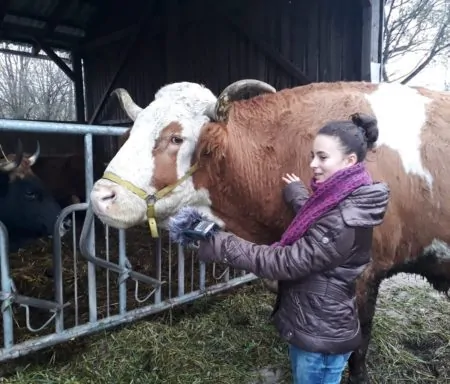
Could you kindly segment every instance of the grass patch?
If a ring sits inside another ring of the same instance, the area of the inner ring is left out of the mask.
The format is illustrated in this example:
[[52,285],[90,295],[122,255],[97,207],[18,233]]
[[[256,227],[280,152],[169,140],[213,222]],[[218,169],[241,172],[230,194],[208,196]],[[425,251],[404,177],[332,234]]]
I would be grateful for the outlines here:
[[[241,384],[255,382],[257,375],[256,370],[270,366],[285,369],[285,374],[280,383],[291,383],[287,349],[268,320],[274,297],[263,290],[262,285],[258,283],[235,290],[232,294],[202,299],[191,306],[177,309],[125,327],[119,330],[107,332],[59,346],[7,365],[14,372],[0,382],[4,383],[29,384],[85,384],[139,383],[194,384],[200,383]],[[450,319],[450,303],[427,286],[406,286],[381,293],[374,322],[373,336],[368,355],[369,374],[374,384],[389,383],[439,383],[450,382]]]
[[35,362],[30,365],[23,362],[15,368],[15,374],[2,382],[7,383],[84,383],[88,384],[113,383],[168,383],[231,383],[247,383],[257,378],[256,370],[270,365],[284,366],[288,363],[286,347],[279,339],[268,319],[274,297],[263,292],[258,284],[240,289],[237,294],[213,298],[201,299],[186,310],[176,310],[149,321],[141,321],[115,332],[86,338],[82,347],[72,343],[71,350],[78,348],[72,355],[63,351],[64,346],[53,348],[53,354],[46,359],[56,362]]
[[393,288],[380,294],[368,356],[369,368],[369,373],[375,383],[439,383],[450,382],[450,316],[450,303],[442,295],[438,295],[430,286],[421,284]]

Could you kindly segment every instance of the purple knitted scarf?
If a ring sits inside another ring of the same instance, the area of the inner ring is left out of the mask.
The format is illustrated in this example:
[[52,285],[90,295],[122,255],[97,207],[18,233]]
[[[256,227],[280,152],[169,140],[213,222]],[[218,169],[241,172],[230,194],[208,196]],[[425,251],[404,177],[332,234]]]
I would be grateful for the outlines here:
[[292,244],[304,235],[304,234],[313,223],[327,212],[335,207],[356,189],[361,186],[371,184],[372,180],[364,165],[360,162],[353,166],[346,168],[335,173],[323,183],[316,183],[314,179],[310,182],[313,193],[308,199],[304,205],[298,212],[286,231],[284,232],[280,241],[272,245],[274,246],[279,245],[283,246]]

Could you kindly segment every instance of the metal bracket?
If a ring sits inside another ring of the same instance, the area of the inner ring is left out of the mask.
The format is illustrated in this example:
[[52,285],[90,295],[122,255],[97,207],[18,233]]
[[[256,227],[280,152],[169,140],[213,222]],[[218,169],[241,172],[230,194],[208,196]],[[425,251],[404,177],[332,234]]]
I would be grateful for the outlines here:
[[87,211],[80,238],[80,250],[83,257],[94,264],[103,268],[111,270],[119,274],[120,281],[124,281],[128,278],[148,284],[158,288],[166,283],[132,270],[132,268],[122,267],[117,264],[104,260],[92,255],[89,250],[87,242],[88,232],[92,225],[94,216],[91,206],[89,204]]

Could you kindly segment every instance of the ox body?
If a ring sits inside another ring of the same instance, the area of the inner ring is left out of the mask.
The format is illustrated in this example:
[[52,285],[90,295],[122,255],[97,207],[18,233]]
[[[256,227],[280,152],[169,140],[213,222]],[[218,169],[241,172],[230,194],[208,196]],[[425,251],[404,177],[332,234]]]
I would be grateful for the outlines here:
[[[353,113],[360,112],[375,116],[380,130],[377,150],[368,154],[367,167],[374,180],[386,182],[391,190],[390,204],[383,224],[374,230],[373,259],[358,280],[357,293],[359,311],[364,342],[351,356],[349,383],[369,383],[365,362],[379,285],[382,280],[400,271],[423,275],[438,291],[447,292],[450,287],[450,233],[448,229],[450,222],[450,171],[448,149],[450,142],[450,94],[396,84],[374,84],[359,82],[317,83],[276,92],[267,84],[256,81],[240,81],[226,88],[218,98],[207,88],[195,83],[173,83],[160,89],[151,103],[144,109],[136,105],[123,88],[116,91],[122,106],[134,123],[126,141],[109,164],[106,171],[152,195],[163,188],[175,184],[196,164],[196,170],[190,177],[154,203],[153,209],[158,225],[164,228],[181,207],[193,206],[221,226],[250,241],[267,244],[277,241],[294,216],[283,202],[281,175],[293,171],[307,184],[312,175],[309,167],[312,138],[319,128],[331,120],[347,119]],[[123,184],[103,178],[96,182],[91,193],[93,212],[105,223],[117,228],[128,228],[147,221],[147,203]]]
[[[8,155],[0,166],[0,219],[8,229],[9,245],[9,251],[15,252],[21,247],[38,238],[52,236],[56,221],[61,212],[60,206],[44,183],[33,173],[32,168],[39,156],[39,145],[36,152],[30,157],[23,156],[21,143],[19,142],[16,154]],[[70,225],[70,221],[64,221],[60,230],[60,236],[64,235]]]
[[[40,156],[38,161],[33,166],[33,171],[51,192],[60,206],[64,208],[70,205],[86,201],[86,193],[85,163],[84,156],[79,154],[71,154],[61,155],[50,155]],[[94,160],[94,179],[100,177],[105,167],[103,163]]]

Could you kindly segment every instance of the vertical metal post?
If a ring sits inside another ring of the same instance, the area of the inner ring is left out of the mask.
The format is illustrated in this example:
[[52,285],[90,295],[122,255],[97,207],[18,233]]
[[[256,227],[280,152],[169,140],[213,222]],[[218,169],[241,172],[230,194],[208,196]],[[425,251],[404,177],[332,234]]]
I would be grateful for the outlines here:
[[[124,229],[119,229],[119,267],[125,267],[127,258],[126,253],[126,233]],[[124,314],[126,310],[127,302],[127,278],[119,282],[119,313]]]
[[185,261],[184,250],[182,246],[178,245],[178,292],[178,296],[183,296],[185,291],[184,287],[185,283],[184,279],[185,275]]
[[[154,277],[158,280],[161,281],[162,271],[162,241],[160,237],[158,237],[155,243],[156,247],[155,263],[157,276]],[[161,301],[161,286],[158,286],[155,292],[155,304],[159,304]]]
[[[9,241],[8,232],[4,224],[0,220],[0,259],[1,281],[1,288],[4,296],[3,300],[8,300],[8,295],[12,294],[11,286],[11,282],[9,262],[9,249],[8,245]],[[11,306],[6,302],[2,300],[1,305],[5,304],[2,312],[4,345],[5,348],[11,348],[13,345],[14,336],[13,331],[13,319]]]
[[201,290],[205,290],[206,271],[206,267],[205,263],[200,261],[199,264],[199,274],[200,272],[199,281],[199,289]]
[[[85,164],[85,186],[86,200],[89,201],[89,196],[93,186],[93,135],[89,133],[84,136]],[[95,265],[88,261],[88,280],[89,302],[89,321],[94,323],[97,319],[97,305],[96,278]],[[93,220],[88,236],[88,244],[91,254],[95,256],[95,223]]]
[[[62,222],[61,218],[64,215],[64,220],[67,216],[66,214],[65,216],[64,209],[61,213],[59,218],[56,222],[53,234],[53,251],[52,253],[54,286],[55,300],[60,306],[60,308],[56,314],[55,319],[55,329],[56,333],[61,333],[64,328],[63,293],[62,259],[61,250],[62,252],[61,239],[59,232]],[[74,220],[75,215],[72,215],[72,225],[75,226],[76,224]]]

